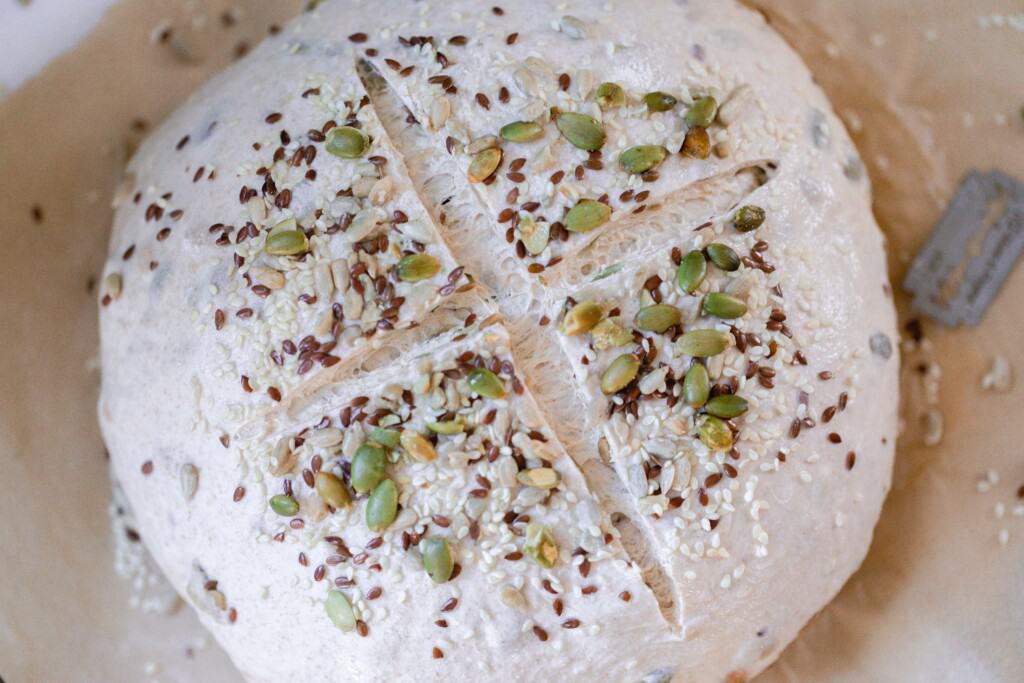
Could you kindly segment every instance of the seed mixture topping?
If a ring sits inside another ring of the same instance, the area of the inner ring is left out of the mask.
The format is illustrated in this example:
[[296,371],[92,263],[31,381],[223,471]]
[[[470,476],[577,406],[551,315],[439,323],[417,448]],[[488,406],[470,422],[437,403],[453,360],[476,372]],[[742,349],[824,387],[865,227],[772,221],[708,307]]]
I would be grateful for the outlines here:
[[[407,96],[417,121],[438,136],[490,211],[509,247],[533,275],[542,272],[588,243],[598,228],[658,206],[665,195],[736,164],[736,123],[756,104],[748,85],[725,82],[705,70],[705,82],[681,81],[652,84],[647,91],[633,91],[588,67],[590,58],[571,64],[554,64],[537,56],[535,47],[590,34],[601,27],[567,15],[558,28],[563,35],[489,32],[482,25],[464,34],[407,36],[400,28],[380,43],[374,63],[384,77]],[[463,59],[464,55],[488,54],[486,65]],[[601,42],[593,41],[594,51],[601,51]]]
[[[756,521],[770,503],[758,497],[759,472],[774,471],[801,447],[796,444],[781,445],[818,425],[811,413],[811,396],[830,395],[824,384],[834,380],[832,371],[822,370],[810,386],[798,369],[811,363],[798,338],[788,326],[782,276],[771,262],[771,246],[755,232],[767,220],[764,208],[751,204],[736,207],[729,215],[697,227],[689,241],[633,260],[655,266],[612,266],[565,300],[558,325],[563,348],[575,364],[575,374],[593,400],[606,403],[608,420],[601,425],[618,472],[637,501],[639,512],[652,518],[665,546],[695,561],[707,556],[729,557],[714,528],[742,504]],[[821,423],[828,423],[847,407],[852,387],[822,409]],[[758,525],[754,526],[755,556],[767,555],[768,534]],[[692,544],[683,541],[684,534],[702,530],[706,537]],[[841,434],[831,430],[821,441],[840,445]],[[839,457],[852,470],[855,453]],[[742,469],[751,469],[741,489],[738,480]],[[806,461],[818,459],[816,442]],[[776,390],[777,380],[787,388]]]
[[[635,589],[633,573],[613,568],[611,561],[627,559],[595,500],[590,496],[573,461],[562,449],[524,387],[510,358],[510,343],[502,328],[470,326],[435,343],[438,352],[366,379],[380,391],[316,405],[320,417],[297,432],[285,431],[238,444],[249,489],[258,489],[266,502],[262,540],[300,548],[299,561],[323,592],[326,617],[340,630],[366,636],[391,607],[410,602],[426,606],[421,617],[442,627],[479,628],[479,608],[514,612],[532,629],[585,629],[586,624],[571,612],[574,602],[604,591],[615,596]],[[488,595],[464,596],[460,577],[481,574],[495,590]],[[532,606],[547,602],[558,595],[556,618],[542,618]],[[469,613],[459,605],[471,597],[476,609]]]
[[[252,141],[252,161],[234,170],[239,183],[236,211],[208,227],[209,239],[232,253],[231,266],[224,283],[195,312],[196,323],[239,338],[230,346],[222,345],[224,363],[213,371],[216,377],[235,378],[241,400],[227,409],[234,422],[247,419],[252,403],[242,400],[244,394],[254,394],[278,402],[310,372],[338,364],[369,338],[412,325],[439,302],[468,284],[467,277],[448,252],[424,208],[416,200],[399,156],[389,144],[365,93],[354,78],[348,82],[316,81],[316,86],[299,88],[287,113],[273,112],[265,117],[266,137]],[[104,304],[120,296],[121,276],[112,272],[104,283]],[[161,221],[169,195],[146,208],[146,220]],[[237,352],[254,348],[268,349],[260,356]],[[205,178],[205,164],[194,173],[194,183]]]

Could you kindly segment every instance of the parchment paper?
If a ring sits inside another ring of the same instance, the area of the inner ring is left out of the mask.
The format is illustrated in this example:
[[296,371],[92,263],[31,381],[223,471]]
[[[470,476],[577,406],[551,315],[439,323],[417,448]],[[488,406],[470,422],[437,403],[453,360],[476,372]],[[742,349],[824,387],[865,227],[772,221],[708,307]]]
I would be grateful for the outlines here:
[[[226,0],[123,0],[83,44],[0,104],[0,494],[0,674],[7,683],[101,681],[241,681],[185,608],[168,617],[129,608],[133,588],[113,574],[107,466],[94,417],[97,378],[95,293],[89,286],[102,266],[111,216],[110,203],[125,160],[147,125],[154,125],[211,74],[301,7],[301,0],[252,0],[236,7]],[[924,322],[922,341],[904,340],[904,433],[900,441],[893,488],[865,565],[761,680],[768,681],[1024,681],[1024,502],[1016,492],[1024,483],[1022,390],[1016,383],[1007,394],[982,390],[982,377],[997,354],[1024,372],[1024,272],[1018,267],[980,328],[950,332]],[[999,168],[1024,179],[1024,9],[1018,1],[899,0],[751,0],[804,56],[853,132],[874,183],[876,213],[890,241],[892,280],[896,284],[967,167]],[[930,407],[944,419],[940,443],[927,447],[924,414]],[[914,317],[897,291],[904,323]]]

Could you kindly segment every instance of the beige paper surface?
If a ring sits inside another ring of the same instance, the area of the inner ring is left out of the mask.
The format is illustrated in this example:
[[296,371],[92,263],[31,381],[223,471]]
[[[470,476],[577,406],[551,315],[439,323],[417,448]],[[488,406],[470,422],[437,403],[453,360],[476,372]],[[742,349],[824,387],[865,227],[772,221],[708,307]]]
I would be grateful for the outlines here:
[[[124,0],[85,43],[0,105],[0,482],[0,676],[8,683],[64,681],[240,681],[185,608],[168,618],[128,608],[131,588],[114,575],[107,509],[109,498],[106,462],[93,415],[97,382],[95,296],[88,284],[102,266],[111,216],[110,201],[129,151],[141,135],[133,121],[159,122],[201,82],[301,6],[301,0],[252,0],[226,18],[230,1]],[[999,394],[981,390],[981,379],[996,354],[1024,373],[1021,314],[1024,303],[1024,269],[1018,268],[979,329],[949,332],[925,323],[926,343],[904,354],[904,416],[908,425],[899,446],[894,485],[865,566],[762,679],[771,681],[1022,681],[1024,675],[1024,516],[1013,515],[1024,480],[1022,388]],[[806,59],[851,129],[874,181],[877,215],[890,240],[893,283],[897,283],[967,167],[1000,168],[1024,179],[1024,89],[1024,8],[1016,1],[899,0],[753,0]],[[937,446],[925,446],[922,414],[937,389],[945,433]],[[150,37],[168,26],[172,32],[163,44]],[[994,484],[977,485],[989,469],[999,477]],[[911,316],[899,295],[904,322]]]

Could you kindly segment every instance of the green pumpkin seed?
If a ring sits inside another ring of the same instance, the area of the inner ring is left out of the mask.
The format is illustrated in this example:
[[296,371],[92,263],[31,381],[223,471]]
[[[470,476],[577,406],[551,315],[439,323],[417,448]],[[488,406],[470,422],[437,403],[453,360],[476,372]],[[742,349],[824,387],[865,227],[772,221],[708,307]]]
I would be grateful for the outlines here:
[[519,229],[520,238],[529,253],[536,256],[542,253],[548,245],[550,238],[550,225],[545,221],[536,221],[532,215],[528,214],[522,214],[520,218]]
[[666,304],[655,304],[641,309],[637,315],[636,320],[638,328],[645,331],[652,331],[658,333],[662,333],[674,325],[678,324],[681,319],[681,312],[676,307]]
[[386,429],[379,427],[374,427],[369,431],[368,439],[387,448],[391,449],[398,448],[400,441],[400,432],[396,430]]
[[736,297],[722,292],[714,292],[706,295],[703,304],[703,309],[706,314],[723,319],[733,319],[741,317],[747,312],[747,306],[743,301]]
[[729,394],[724,394],[713,397],[709,400],[705,407],[706,412],[717,417],[727,419],[738,417],[747,412],[748,408],[748,402],[740,396]]
[[722,353],[728,346],[729,335],[718,330],[708,329],[700,329],[685,333],[676,343],[676,347],[679,353],[693,357],[710,357]]
[[621,86],[611,82],[603,82],[597,88],[595,98],[598,105],[603,111],[623,106],[626,102],[626,97],[625,92]]
[[519,121],[507,124],[500,129],[500,136],[504,139],[513,142],[529,142],[538,139],[543,134],[543,129],[541,125],[533,121]]
[[357,625],[357,620],[351,604],[345,595],[341,591],[335,590],[329,590],[325,604],[326,614],[334,625],[341,630],[347,632],[353,631]]
[[394,520],[397,514],[397,506],[398,496],[397,489],[393,481],[389,479],[385,479],[378,484],[369,497],[366,508],[366,522],[369,529],[375,532],[381,532],[388,528]]
[[640,360],[634,354],[622,354],[615,359],[602,375],[600,385],[602,392],[607,395],[614,394],[629,385],[636,377],[640,368]]
[[451,578],[454,568],[454,557],[447,540],[439,537],[429,537],[421,541],[419,545],[424,568],[432,580],[439,584],[447,582]]
[[605,133],[600,122],[585,114],[567,112],[557,115],[556,125],[563,136],[572,144],[578,148],[587,151],[595,151],[601,148],[605,141]]
[[593,230],[607,222],[611,215],[611,208],[604,203],[589,199],[581,199],[566,215],[564,220],[565,228],[572,232],[583,233]]
[[668,155],[667,149],[659,145],[639,145],[627,149],[619,157],[620,164],[627,173],[634,174],[641,174],[654,168],[661,164]]
[[550,528],[545,525],[533,522],[527,526],[524,548],[525,553],[544,568],[552,568],[558,561],[558,548]]
[[272,229],[265,242],[265,249],[268,254],[288,256],[300,254],[306,252],[309,247],[308,240],[304,232],[298,228],[295,219],[288,219],[278,224]]
[[299,504],[293,496],[285,495],[275,495],[269,499],[269,505],[272,510],[279,515],[289,517],[296,515],[299,510]]
[[326,150],[336,156],[349,159],[362,157],[367,152],[369,145],[368,138],[358,129],[348,126],[334,127],[326,134]]
[[720,451],[726,451],[732,448],[734,442],[732,432],[728,425],[722,420],[713,416],[705,416],[701,422],[698,429],[698,434],[701,441],[707,446],[713,450]]
[[708,257],[715,266],[725,271],[735,271],[741,266],[741,260],[737,253],[729,247],[720,243],[711,243],[706,249]]
[[567,336],[575,336],[586,332],[595,327],[604,315],[604,311],[600,305],[592,301],[584,301],[577,304],[567,312],[561,324],[561,332]]
[[400,280],[407,282],[415,282],[431,278],[439,272],[441,265],[437,259],[427,254],[418,253],[404,256],[399,262],[398,267],[398,275]]
[[764,209],[758,206],[752,205],[747,205],[739,209],[733,217],[733,224],[736,229],[741,232],[749,232],[757,229],[762,225],[766,217],[766,213]]
[[556,470],[546,467],[538,467],[522,470],[517,473],[517,479],[522,485],[534,488],[546,490],[552,489],[560,483],[560,475]]
[[690,107],[685,116],[685,122],[689,128],[706,128],[712,124],[717,114],[718,105],[715,98],[708,96],[697,99]]
[[627,329],[620,325],[614,320],[606,318],[600,322],[591,330],[591,334],[595,348],[599,350],[603,350],[620,347],[630,343],[633,339],[633,334]]
[[502,149],[495,147],[491,147],[481,151],[476,154],[470,164],[468,171],[468,179],[474,183],[479,183],[484,181],[494,174],[501,162],[502,158]]
[[320,496],[327,504],[336,509],[342,509],[351,507],[351,497],[348,490],[343,482],[335,476],[327,472],[320,471],[315,474],[315,486],[316,490]]
[[406,429],[401,434],[400,442],[403,449],[415,460],[422,462],[428,462],[433,461],[436,457],[436,452],[430,441],[414,430]]
[[688,370],[684,379],[683,388],[683,395],[685,403],[694,408],[698,408],[702,406],[707,402],[710,391],[710,380],[706,367],[699,363],[694,363]]
[[452,421],[432,422],[426,422],[427,429],[433,433],[445,435],[452,435],[464,432],[466,426],[459,420],[450,420]]
[[373,490],[384,477],[386,472],[387,457],[383,449],[371,443],[366,443],[359,447],[353,457],[351,464],[351,484],[358,493],[366,493]]
[[504,397],[506,392],[503,383],[497,375],[488,369],[482,368],[476,368],[470,372],[467,378],[467,382],[470,388],[479,395],[490,398],[500,398]]
[[677,271],[677,282],[680,288],[686,293],[691,294],[698,289],[706,274],[707,270],[706,260],[703,254],[698,250],[692,250],[682,260],[679,265]]
[[643,97],[643,101],[649,112],[663,112],[668,111],[674,108],[678,101],[674,96],[660,91],[656,91],[647,94]]

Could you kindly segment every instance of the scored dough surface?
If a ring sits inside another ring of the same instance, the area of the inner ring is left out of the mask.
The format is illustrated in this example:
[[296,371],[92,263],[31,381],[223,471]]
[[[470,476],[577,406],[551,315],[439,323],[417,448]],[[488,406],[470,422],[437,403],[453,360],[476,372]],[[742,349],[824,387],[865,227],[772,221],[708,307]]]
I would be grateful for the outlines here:
[[[203,88],[144,144],[132,162],[119,203],[101,295],[103,385],[98,413],[115,472],[154,558],[250,681],[498,680],[743,681],[764,669],[861,563],[888,487],[896,432],[897,372],[895,318],[887,283],[883,239],[870,213],[870,189],[852,144],[807,70],[758,15],[729,2],[521,2],[501,8],[465,0],[443,3],[327,1],[306,13]],[[364,495],[349,509],[329,509],[313,486],[317,471],[348,481],[353,455],[377,426],[427,436],[436,457],[425,462],[399,446],[389,452],[388,475],[398,488],[399,511],[387,530],[369,531]],[[697,434],[709,418],[682,401],[682,380],[694,359],[681,350],[686,331],[721,330],[727,349],[704,360],[717,394],[736,393],[748,406],[729,428],[734,448],[710,449]],[[724,244],[742,258],[735,271],[711,265],[692,294],[676,284],[683,255]],[[708,95],[719,103],[706,156],[683,154],[689,108]],[[444,537],[459,568],[451,581],[435,584],[423,570],[419,542]],[[605,138],[599,154],[577,149],[555,120],[566,112],[597,119]],[[611,218],[588,233],[567,231],[567,212],[583,199],[607,205]],[[564,315],[578,302],[598,302],[605,326],[577,336],[564,335]],[[644,176],[623,171],[619,155],[635,145],[661,145],[666,159]],[[614,396],[603,393],[602,375],[624,353],[639,359],[638,376]],[[681,322],[662,332],[638,329],[637,314],[656,303],[675,307]],[[713,291],[736,296],[747,310],[730,321],[708,315],[701,302]],[[355,629],[337,628],[323,606],[332,589],[354,606]],[[330,151],[341,126],[357,129],[368,147],[353,159]],[[527,142],[488,138],[513,121],[537,121],[541,133]],[[470,182],[477,154],[500,147],[502,163],[486,182]],[[766,219],[754,232],[737,231],[733,215],[747,204],[764,208]],[[484,396],[466,381],[474,367],[493,370],[502,391]],[[622,86],[627,103],[604,111],[594,101],[599,83]],[[656,90],[679,100],[669,111],[649,113],[641,98]],[[558,552],[550,568],[534,558],[540,527]],[[522,245],[536,224],[551,232],[536,255]],[[294,253],[270,253],[288,231],[303,246]],[[287,494],[299,507],[279,515],[267,501]],[[529,485],[540,472],[558,479],[554,489]]]

